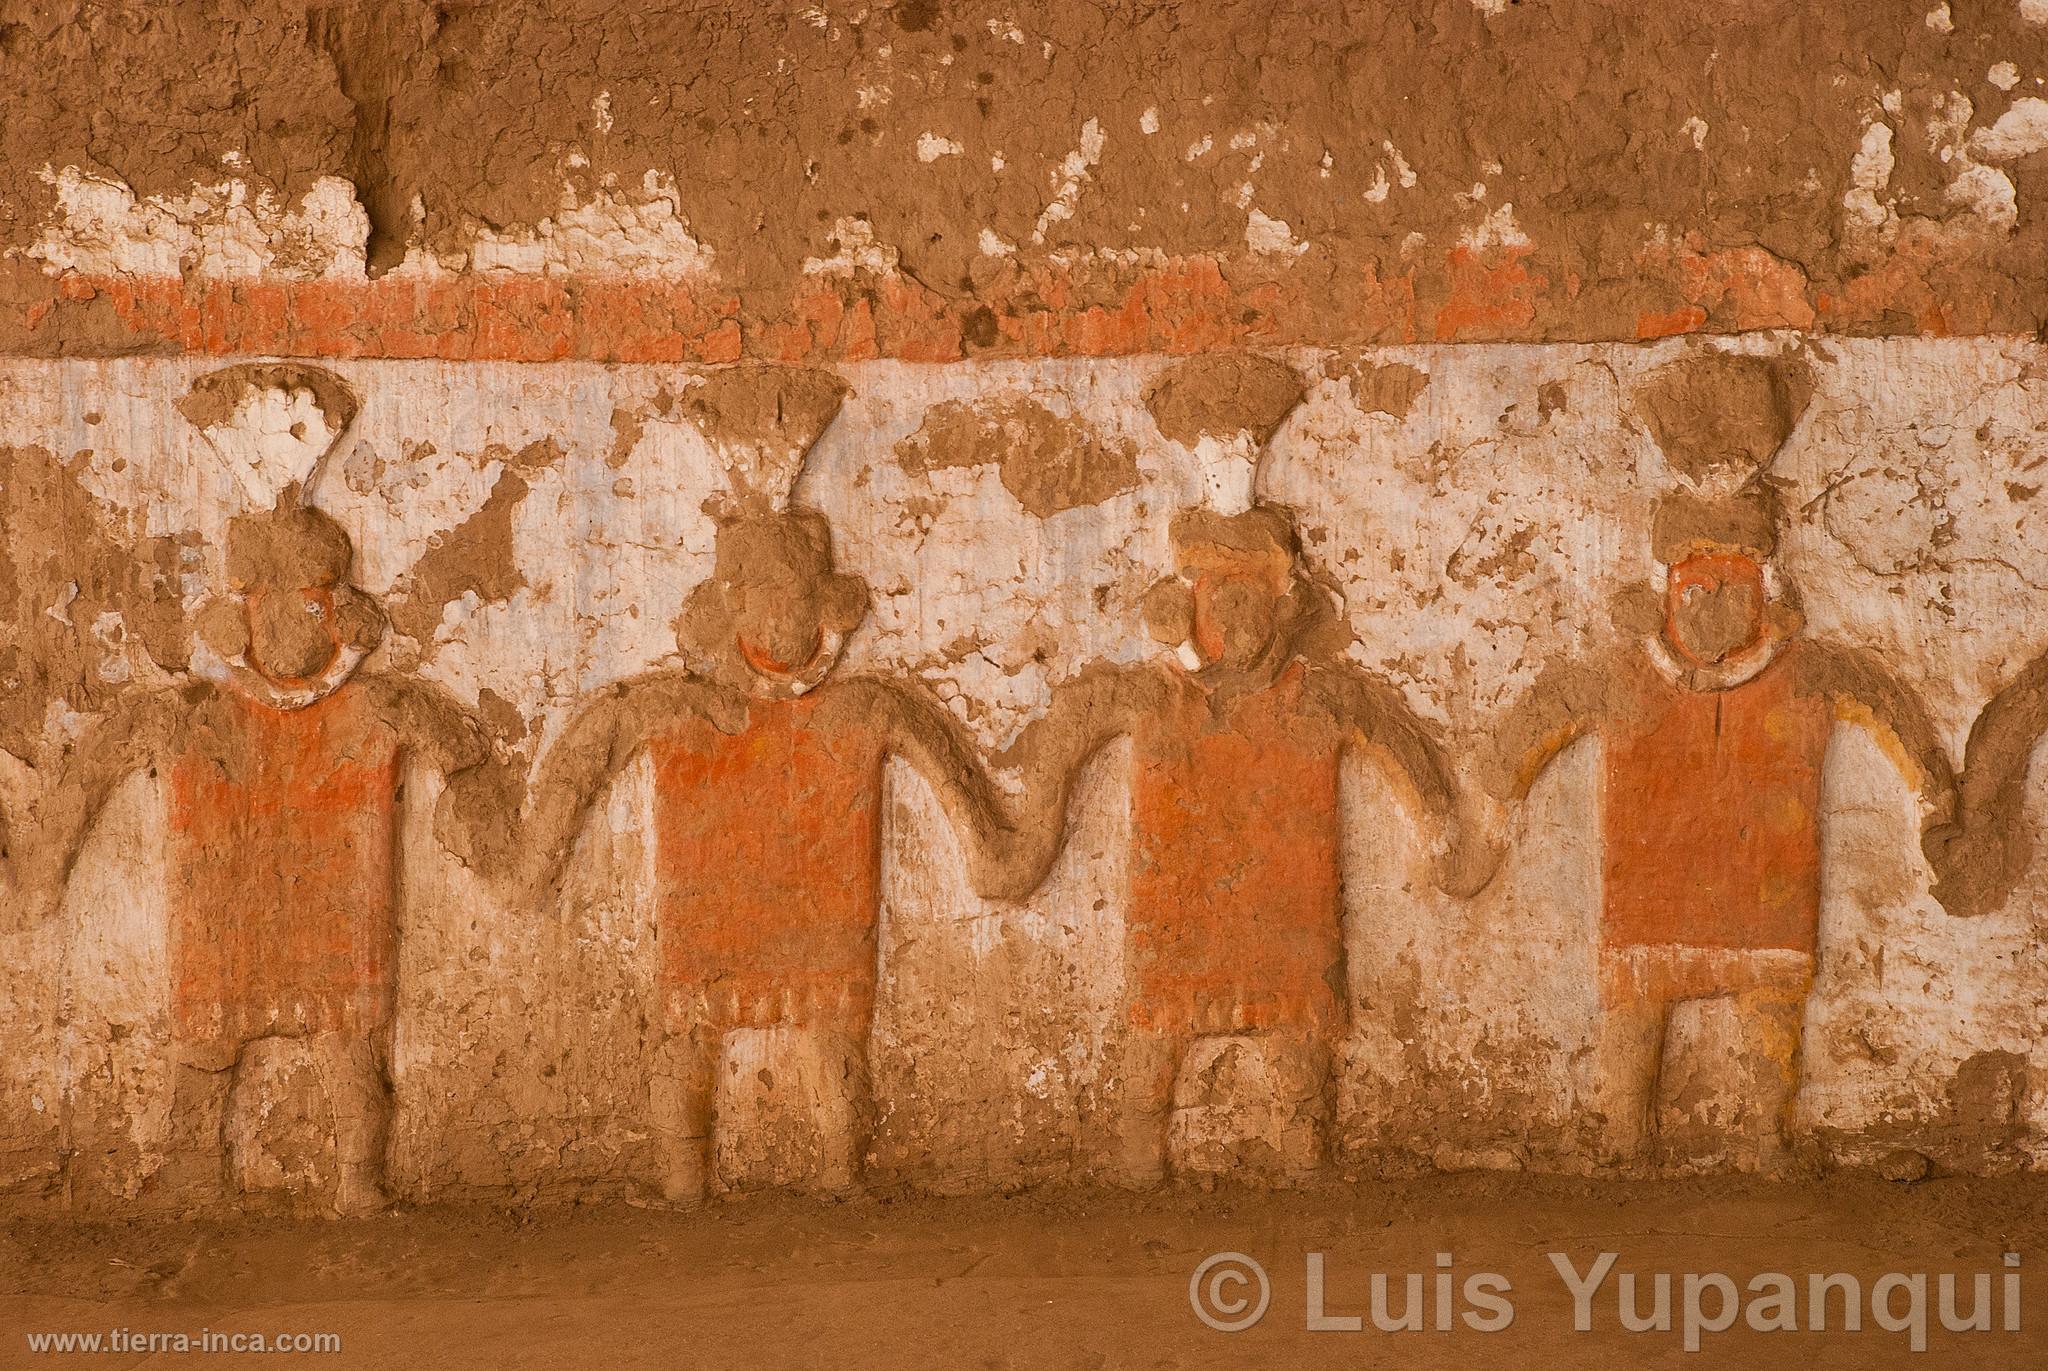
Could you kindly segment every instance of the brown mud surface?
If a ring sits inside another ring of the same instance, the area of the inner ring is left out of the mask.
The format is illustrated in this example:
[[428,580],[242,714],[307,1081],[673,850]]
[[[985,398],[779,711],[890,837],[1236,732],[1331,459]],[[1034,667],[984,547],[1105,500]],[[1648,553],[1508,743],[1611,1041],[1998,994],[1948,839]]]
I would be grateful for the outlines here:
[[[2048,153],[1998,120],[2039,95],[2048,31],[2024,4],[1873,0],[1855,6],[1438,0],[1360,7],[1301,0],[1206,0],[1191,4],[833,0],[324,4],[128,3],[1,8],[0,346],[30,356],[145,352],[701,360],[1189,353],[1249,343],[1624,339],[1779,327],[1841,333],[2034,333],[2048,317]],[[365,213],[363,277],[319,282],[335,243],[281,239],[266,251],[307,290],[86,274],[57,284],[31,252],[61,216],[59,182],[68,169],[187,214],[231,172],[250,196],[294,206],[322,176],[347,180]],[[484,271],[437,293],[395,269],[415,250],[461,274],[480,230],[527,230],[607,194],[645,204],[653,174],[716,278],[700,292],[493,279]]]
[[[1735,1180],[1623,1183],[1470,1175],[1289,1193],[1047,1193],[992,1199],[749,1200],[691,1215],[625,1208],[494,1213],[424,1209],[342,1224],[254,1218],[231,1223],[13,1224],[0,1233],[0,1366],[173,1365],[185,1356],[41,1356],[25,1351],[26,1332],[201,1329],[339,1333],[341,1353],[302,1360],[346,1367],[819,1367],[853,1365],[984,1367],[1468,1366],[1479,1357],[1529,1366],[2026,1367],[2048,1359],[2048,1318],[2036,1265],[2048,1234],[2048,1182],[1947,1179],[1902,1186],[1850,1175],[1806,1187]],[[1367,1314],[1371,1275],[1388,1272],[1397,1311],[1407,1273],[1434,1276],[1437,1253],[1450,1252],[1457,1281],[1483,1271],[1507,1276],[1517,1317],[1504,1331],[1315,1332],[1305,1330],[1305,1253],[1324,1252],[1327,1313]],[[1801,1332],[1705,1332],[1699,1354],[1684,1353],[1679,1331],[1628,1333],[1618,1327],[1616,1285],[1633,1272],[1673,1272],[1673,1323],[1680,1322],[1683,1272],[1728,1274],[1740,1288],[1759,1272],[1789,1272],[1798,1284]],[[1190,1275],[1209,1254],[1247,1253],[1272,1273],[1271,1306],[1255,1328],[1232,1334],[1206,1328],[1189,1308]],[[1965,1311],[1976,1273],[2001,1289],[2004,1252],[2022,1253],[2022,1331],[1943,1332],[1936,1290],[1939,1273],[1956,1271]],[[1907,1334],[1874,1326],[1869,1288],[1884,1272],[1927,1273],[1928,1352],[1912,1355]],[[1861,1332],[1805,1332],[1807,1275],[1852,1272],[1865,1284]],[[1621,1257],[1594,1303],[1594,1331],[1574,1332],[1570,1295],[1545,1254],[1562,1251],[1581,1272],[1604,1250]]]

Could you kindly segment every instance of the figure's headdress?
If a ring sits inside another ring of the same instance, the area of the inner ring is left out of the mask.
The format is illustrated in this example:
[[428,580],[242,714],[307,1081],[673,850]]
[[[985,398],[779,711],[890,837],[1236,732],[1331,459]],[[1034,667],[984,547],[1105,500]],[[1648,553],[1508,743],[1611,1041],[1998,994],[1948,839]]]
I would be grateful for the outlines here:
[[303,502],[329,456],[338,447],[358,412],[357,399],[340,377],[321,368],[294,362],[236,364],[198,377],[177,406],[231,470],[255,509],[268,509]]
[[[1742,683],[1766,666],[1801,624],[1795,596],[1781,580],[1772,561],[1778,547],[1784,509],[1768,469],[1801,416],[1812,388],[1804,367],[1786,359],[1701,351],[1658,370],[1635,394],[1636,406],[1677,482],[1657,500],[1652,517],[1650,547],[1661,608],[1644,607],[1645,631],[1653,658],[1668,675],[1696,689],[1717,689]],[[1761,577],[1763,636],[1739,654],[1706,664],[1679,662],[1665,636],[1671,633],[1672,595],[1690,594],[1693,586],[1722,583],[1729,575]],[[1652,618],[1660,629],[1649,633]]]
[[1233,353],[1197,357],[1167,367],[1145,388],[1144,401],[1163,437],[1194,455],[1202,473],[1199,505],[1220,515],[1235,516],[1252,508],[1259,500],[1259,478],[1268,442],[1306,390],[1298,373],[1281,362],[1255,354]]
[[831,371],[766,364],[739,364],[709,373],[680,396],[680,409],[705,436],[723,469],[727,489],[724,497],[714,497],[722,517],[785,513],[810,452],[839,412],[849,388],[841,377]]
[[1813,390],[1811,375],[1794,359],[1704,350],[1659,369],[1635,394],[1637,410],[1673,470],[1697,487],[1731,480],[1738,486],[1769,465],[1800,419]]
[[1810,375],[1797,360],[1702,350],[1658,370],[1635,393],[1635,406],[1677,482],[1658,502],[1652,525],[1652,550],[1657,563],[1667,566],[1697,551],[1715,547],[1742,552],[1764,561],[1776,551],[1782,508],[1768,474],[1771,464],[1797,424],[1813,389]]
[[1290,511],[1261,499],[1260,483],[1268,442],[1306,391],[1300,375],[1280,361],[1252,354],[1218,354],[1176,363],[1163,370],[1144,391],[1144,401],[1163,437],[1193,455],[1203,476],[1196,505],[1178,511],[1169,526],[1178,572],[1154,585],[1145,596],[1146,625],[1155,638],[1173,647],[1185,667],[1198,671],[1203,664],[1189,642],[1193,585],[1208,577],[1247,578],[1265,583],[1280,599],[1280,638],[1300,649],[1319,651],[1324,645],[1305,638],[1333,622],[1331,591],[1311,578],[1302,563],[1300,540]]
[[[357,399],[337,375],[314,366],[280,362],[239,364],[200,376],[177,405],[233,473],[253,508],[229,520],[224,544],[229,597],[214,602],[200,615],[191,661],[197,674],[275,709],[301,709],[323,698],[347,680],[384,634],[385,616],[372,598],[347,582],[354,552],[346,530],[308,501],[324,463],[345,436],[358,411]],[[308,632],[331,643],[331,654],[317,672],[303,679],[265,674],[252,659],[252,632],[281,627],[287,638]],[[269,616],[252,631],[253,615]]]
[[1765,562],[1777,552],[1782,504],[1774,488],[1760,483],[1719,498],[1699,496],[1679,489],[1659,499],[1652,518],[1651,545],[1655,561],[1667,567],[1702,551],[1723,550],[1739,552]]

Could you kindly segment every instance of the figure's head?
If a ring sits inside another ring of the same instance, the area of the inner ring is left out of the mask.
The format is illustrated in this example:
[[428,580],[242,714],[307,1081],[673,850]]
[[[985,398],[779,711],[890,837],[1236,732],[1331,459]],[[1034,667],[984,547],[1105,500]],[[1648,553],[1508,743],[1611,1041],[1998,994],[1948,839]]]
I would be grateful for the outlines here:
[[1762,564],[1750,556],[1739,552],[1700,552],[1668,568],[1666,589],[1665,636],[1670,645],[1689,662],[1696,665],[1716,665],[1763,640],[1767,594]]
[[1715,667],[1797,627],[1789,605],[1779,603],[1771,559],[1776,550],[1777,502],[1767,487],[1757,487],[1739,496],[1712,501],[1679,493],[1660,502],[1653,528],[1653,554],[1665,570],[1661,635],[1670,649],[1689,667]]
[[1261,504],[1239,514],[1226,515],[1203,509],[1186,510],[1175,517],[1171,532],[1178,573],[1153,585],[1143,605],[1148,629],[1154,638],[1175,648],[1175,661],[1187,672],[1206,678],[1257,675],[1276,669],[1300,651],[1305,630],[1329,614],[1329,599],[1302,571],[1298,538],[1285,511]]
[[312,508],[296,506],[232,519],[226,536],[227,572],[231,595],[211,604],[199,624],[202,638],[224,662],[242,661],[273,684],[294,685],[323,675],[345,651],[369,652],[381,640],[386,620],[374,600],[346,582],[352,558],[350,539],[332,519]]
[[720,676],[752,693],[769,696],[802,694],[823,679],[837,661],[845,640],[867,615],[867,587],[858,577],[834,571],[829,526],[823,516],[807,511],[735,514],[719,523],[713,575],[692,593],[677,624],[679,640],[684,649],[709,659]]
[[234,364],[197,378],[177,406],[220,457],[259,511],[231,519],[226,536],[227,595],[212,602],[198,617],[194,669],[241,694],[283,708],[303,707],[339,686],[382,638],[386,618],[375,602],[348,583],[353,547],[341,527],[307,503],[323,464],[342,440],[358,410],[358,401],[342,378],[323,369],[293,361]]

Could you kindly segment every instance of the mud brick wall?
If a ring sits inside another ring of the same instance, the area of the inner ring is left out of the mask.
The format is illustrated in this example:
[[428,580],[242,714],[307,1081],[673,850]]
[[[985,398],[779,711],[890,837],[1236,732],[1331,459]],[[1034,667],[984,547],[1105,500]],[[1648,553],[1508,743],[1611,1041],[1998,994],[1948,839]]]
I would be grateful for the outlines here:
[[1354,1179],[1424,1170],[2009,1172],[2048,1160],[2047,769],[2029,766],[2048,727],[2048,7],[2031,0],[1673,10],[1603,3],[904,4],[21,4],[0,28],[0,1207],[85,1214],[622,1196],[685,1205],[741,1189]]

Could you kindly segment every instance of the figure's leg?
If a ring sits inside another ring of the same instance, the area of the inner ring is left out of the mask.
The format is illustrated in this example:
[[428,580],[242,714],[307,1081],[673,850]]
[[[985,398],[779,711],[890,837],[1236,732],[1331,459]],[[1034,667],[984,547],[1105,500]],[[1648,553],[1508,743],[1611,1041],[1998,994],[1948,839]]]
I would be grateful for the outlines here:
[[1163,1182],[1168,1170],[1168,1140],[1174,1082],[1187,1044],[1182,1036],[1132,1027],[1126,1039],[1122,1055],[1114,1177],[1120,1185],[1143,1189]]
[[390,1204],[384,1185],[392,1103],[382,1031],[366,1035],[345,1031],[317,1034],[308,1040],[328,1104],[333,1129],[337,1170],[335,1209],[344,1216],[379,1212]]
[[166,1203],[188,1209],[216,1203],[233,1193],[225,1141],[225,1125],[230,1094],[239,1063],[239,1049],[201,1049],[173,1043],[171,1096],[163,1163],[151,1179],[150,1188]]
[[1750,1107],[1747,1120],[1755,1144],[1758,1168],[1769,1175],[1790,1170],[1793,1162],[1790,1145],[1792,1114],[1799,1086],[1806,991],[1803,987],[1768,987],[1740,993],[1734,997],[1742,1063],[1749,1078]]
[[711,1167],[714,1075],[720,1051],[720,1035],[710,1026],[701,1025],[688,1029],[671,1029],[657,1046],[649,1083],[650,1122],[656,1138],[660,1190],[665,1200],[682,1207],[700,1204],[707,1198]]
[[1320,1035],[1309,1033],[1270,1034],[1268,1047],[1272,1080],[1292,1099],[1292,1117],[1280,1130],[1278,1163],[1282,1180],[1298,1182],[1313,1178],[1328,1163],[1334,1108],[1334,1086],[1331,1048]]
[[1640,1161],[1652,1132],[1670,1008],[1663,1000],[1643,997],[1615,997],[1602,1007],[1595,1054],[1595,1101],[1602,1118],[1601,1161],[1609,1165],[1628,1165]]
[[[869,1061],[870,1026],[865,1021],[820,1030],[818,1050],[826,1069],[837,1076],[845,1104],[843,1136],[824,1138],[824,1158],[816,1183],[827,1193],[843,1193],[858,1189],[871,1141],[875,1117]],[[827,1108],[824,1118],[831,1119],[834,1112]]]

